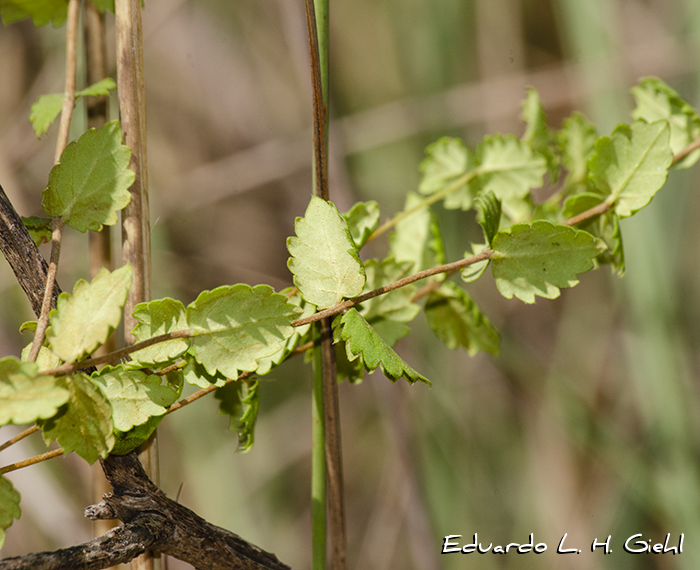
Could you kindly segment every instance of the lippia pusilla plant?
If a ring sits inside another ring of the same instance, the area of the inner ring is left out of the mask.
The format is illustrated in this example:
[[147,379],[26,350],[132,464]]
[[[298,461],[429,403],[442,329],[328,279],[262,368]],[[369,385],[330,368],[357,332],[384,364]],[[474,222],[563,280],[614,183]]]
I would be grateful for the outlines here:
[[[499,355],[499,334],[469,294],[469,285],[490,270],[500,295],[527,303],[559,297],[561,289],[576,286],[580,275],[605,264],[621,277],[626,271],[621,222],[648,205],[665,183],[670,168],[690,168],[699,158],[700,119],[694,109],[659,79],[645,78],[631,92],[637,104],[630,121],[601,136],[584,116],[575,112],[557,131],[548,126],[537,92],[528,90],[523,106],[523,133],[489,135],[473,147],[458,138],[442,138],[426,148],[419,187],[405,197],[405,209],[388,218],[374,201],[356,203],[348,212],[339,212],[334,204],[314,196],[287,241],[290,287],[276,292],[268,285],[228,284],[201,293],[189,306],[169,297],[139,304],[133,309],[135,345],[96,357],[92,356],[119,326],[134,272],[128,264],[114,271],[102,270],[90,281],[78,280],[71,293],[61,294],[44,327],[29,321],[21,329],[36,331],[35,342],[18,357],[0,358],[0,424],[35,425],[48,445],[58,442],[61,454],[74,452],[90,463],[113,454],[127,454],[145,442],[164,418],[184,405],[180,398],[185,382],[199,389],[200,396],[214,391],[244,452],[253,446],[259,398],[258,380],[283,363],[315,349],[311,323],[330,317],[339,377],[354,384],[378,370],[389,380],[431,385],[431,381],[393,349],[397,342],[410,333],[411,323],[422,311],[435,334],[448,348]],[[88,131],[66,147],[49,175],[41,204],[49,218],[28,218],[24,223],[37,244],[51,240],[57,221],[84,233],[115,224],[129,202],[134,173],[128,168],[131,150],[123,144],[121,126],[115,121]],[[446,209],[475,212],[484,237],[458,260],[446,260],[441,232],[430,206],[440,203]],[[62,109],[63,94],[40,96],[29,117],[38,137],[47,131]],[[6,530],[20,514],[20,497],[9,480],[0,474],[0,545]],[[363,246],[385,232],[390,238],[382,259],[363,255]],[[116,87],[108,78],[74,94],[77,98],[103,95]],[[30,4],[12,17],[40,17],[60,24],[60,13],[34,15]],[[531,191],[545,185],[552,189],[544,199],[534,200]]]

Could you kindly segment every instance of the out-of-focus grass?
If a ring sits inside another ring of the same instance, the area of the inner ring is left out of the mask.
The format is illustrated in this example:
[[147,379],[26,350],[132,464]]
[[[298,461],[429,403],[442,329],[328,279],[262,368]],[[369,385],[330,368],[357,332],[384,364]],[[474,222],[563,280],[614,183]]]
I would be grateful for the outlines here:
[[[700,267],[695,254],[700,203],[697,168],[671,174],[668,185],[645,211],[623,223],[628,273],[621,281],[604,268],[581,277],[581,284],[554,301],[538,300],[534,307],[500,298],[488,274],[468,289],[504,337],[500,358],[448,350],[434,338],[421,315],[398,349],[411,364],[433,380],[433,388],[389,383],[377,373],[357,386],[340,386],[349,539],[350,567],[367,569],[556,568],[697,568],[700,551],[692,541],[700,529],[698,461],[698,370]],[[461,136],[472,146],[493,129],[521,133],[519,102],[527,85],[538,87],[554,128],[575,109],[585,112],[606,135],[618,121],[629,121],[629,88],[641,75],[659,75],[696,104],[700,12],[694,0],[360,0],[331,3],[331,194],[342,210],[358,199],[378,199],[385,217],[402,207],[406,191],[415,190],[424,147],[443,134]],[[145,12],[148,124],[154,246],[154,293],[191,301],[200,290],[234,282],[288,284],[284,239],[293,232],[293,217],[302,214],[310,195],[310,103],[302,4],[291,0],[188,1],[149,0]],[[299,358],[279,368],[261,386],[262,402],[255,447],[248,455],[239,455],[213,400],[197,403],[168,418],[161,427],[162,487],[198,513],[271,551],[296,568],[310,566],[310,373]],[[54,133],[37,143],[26,118],[37,95],[62,89],[60,32],[23,25],[0,30],[0,68],[16,81],[0,81],[0,181],[25,215],[39,214],[38,197],[51,165]],[[475,532],[484,543],[525,542],[531,533],[550,548],[542,555],[439,555],[444,535],[461,534],[463,545]],[[27,315],[6,268],[0,267],[0,285],[8,294],[0,304],[2,354],[18,353],[25,341],[14,332]],[[66,533],[32,532],[36,509],[25,492],[25,521],[10,529],[2,556],[20,554],[29,542],[32,548],[66,547]],[[475,235],[474,217],[437,208],[450,261],[459,258]],[[686,533],[684,555],[629,555],[622,551],[623,540],[636,532],[657,541]],[[65,290],[85,274],[85,262],[67,253],[62,278]],[[591,542],[612,536],[613,554],[590,553]],[[563,533],[581,555],[559,555],[554,552]],[[384,255],[384,239],[369,245],[369,254]]]

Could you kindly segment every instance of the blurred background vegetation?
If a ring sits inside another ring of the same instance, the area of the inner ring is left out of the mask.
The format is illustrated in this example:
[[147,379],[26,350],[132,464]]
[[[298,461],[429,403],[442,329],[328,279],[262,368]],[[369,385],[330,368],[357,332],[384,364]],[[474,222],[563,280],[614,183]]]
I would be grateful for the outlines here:
[[[433,388],[388,382],[378,373],[340,391],[351,569],[455,569],[460,568],[687,569],[700,567],[699,375],[700,353],[699,168],[674,172],[651,206],[623,224],[628,272],[621,280],[604,268],[583,276],[581,284],[554,301],[539,300],[531,306],[499,297],[489,275],[467,288],[502,334],[501,357],[447,350],[433,335],[421,315],[397,348],[407,361],[433,381]],[[441,135],[461,136],[472,146],[487,132],[521,132],[520,103],[528,85],[539,90],[553,128],[574,110],[582,111],[607,135],[618,122],[630,122],[630,88],[641,76],[658,75],[696,105],[700,86],[700,2],[690,0],[331,0],[331,197],[343,212],[356,200],[378,200],[385,218],[402,208],[405,194],[417,187],[423,148]],[[285,238],[293,233],[294,217],[303,214],[311,192],[310,84],[302,0],[147,0],[144,15],[154,297],[173,296],[188,304],[203,289],[239,282],[288,286]],[[160,426],[161,488],[202,516],[271,551],[296,569],[310,566],[310,373],[299,358],[277,369],[261,383],[261,408],[254,449],[248,454],[235,454],[236,441],[212,396],[169,417]],[[38,142],[27,119],[37,95],[63,90],[63,31],[24,23],[0,28],[0,182],[22,215],[40,215],[40,194],[52,165],[56,128]],[[90,538],[91,529],[81,512],[90,503],[90,468],[73,456],[10,474],[22,494],[23,517],[9,529],[3,557],[71,545]],[[32,314],[5,261],[0,263],[0,352],[17,355],[27,341],[16,330]],[[475,532],[484,543],[526,542],[530,533],[550,547],[543,555],[439,555],[444,535],[461,534],[463,545]],[[472,215],[436,207],[450,260],[458,259],[479,234]],[[87,238],[68,230],[58,279],[66,291],[87,274]],[[637,532],[656,542],[686,534],[683,555],[624,554],[623,540]],[[44,450],[38,435],[2,453],[4,465]],[[591,542],[612,536],[612,554],[590,553]],[[582,555],[555,555],[562,534]],[[383,256],[387,243],[381,238],[363,253]],[[73,119],[76,135],[85,128],[84,110]],[[1,430],[3,442],[16,432],[11,426]]]

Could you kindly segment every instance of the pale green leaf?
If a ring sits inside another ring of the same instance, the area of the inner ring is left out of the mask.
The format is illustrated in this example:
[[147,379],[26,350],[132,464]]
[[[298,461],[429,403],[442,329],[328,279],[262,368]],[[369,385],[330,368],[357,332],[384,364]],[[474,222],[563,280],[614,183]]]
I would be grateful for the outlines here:
[[523,102],[522,107],[523,108],[522,119],[526,124],[526,128],[525,132],[521,138],[521,141],[530,145],[533,150],[545,158],[551,180],[553,183],[557,180],[559,172],[559,158],[555,150],[556,140],[556,136],[549,128],[547,124],[547,119],[538,93],[533,87],[528,87],[526,93],[526,98]]
[[30,18],[32,18],[34,26],[40,27],[52,22],[54,28],[58,28],[65,22],[67,15],[68,0],[0,0],[0,14],[5,24],[9,24]]
[[[461,270],[461,276],[462,280],[468,283],[475,281],[484,273],[489,263],[489,258],[472,264],[465,267]],[[471,244],[472,250],[471,252],[465,252],[464,257],[467,258],[473,255],[478,255],[490,247],[486,244]]]
[[474,154],[464,142],[459,139],[450,137],[444,137],[426,147],[426,155],[419,167],[422,177],[419,187],[419,193],[428,195],[443,191],[447,192],[444,204],[445,208],[467,210],[471,208],[477,188],[471,181],[474,175],[469,173],[475,169],[475,159]]
[[595,143],[598,137],[596,128],[585,116],[579,113],[575,113],[563,121],[562,129],[557,134],[557,140],[562,152],[562,163],[568,171],[565,187],[568,193],[576,193],[588,190],[588,160],[595,147]]
[[477,221],[483,229],[487,244],[490,245],[499,228],[501,219],[501,203],[492,192],[488,192],[477,196],[475,203],[477,211]]
[[47,445],[56,439],[66,454],[74,451],[91,465],[99,457],[106,457],[113,446],[115,441],[111,416],[111,407],[96,385],[92,383],[85,373],[76,373],[71,375],[57,378],[57,383],[70,392],[68,403],[54,416],[41,422],[44,439]]
[[115,81],[109,77],[91,85],[84,89],[76,92],[76,98],[90,96],[96,97],[103,96],[109,96],[111,90],[116,89],[117,85]]
[[16,490],[9,479],[0,474],[0,549],[2,548],[5,538],[5,530],[10,527],[14,519],[19,519],[21,515],[21,510],[19,506],[20,500],[20,494]]
[[[58,367],[63,361],[45,346],[41,346],[35,362],[39,371],[46,371]],[[29,355],[31,351],[32,343],[30,343],[22,350],[21,359],[24,362],[28,362]]]
[[244,283],[231,286],[223,286],[211,291],[203,291],[187,309],[187,321],[194,339],[190,351],[212,376],[218,371],[228,378],[236,379],[239,371],[255,371],[260,359],[270,356],[282,349],[286,341],[294,332],[291,324],[302,311],[289,301],[285,295],[274,293],[272,287],[261,285],[252,288]]
[[[624,275],[625,269],[624,251],[618,216],[612,210],[601,215],[596,216],[579,225],[579,228],[584,230],[601,239],[605,242],[607,249],[598,256],[597,261],[602,264],[607,263],[611,265],[611,269],[620,276]],[[566,200],[563,211],[566,218],[570,218],[582,213],[600,204],[604,199],[603,195],[592,193],[582,193],[570,197]]]
[[150,417],[164,415],[168,409],[180,396],[182,385],[176,386],[170,384],[166,379],[154,374],[150,375],[138,370],[126,369],[122,364],[116,367],[106,366],[92,375],[91,380],[99,387],[111,406],[112,410],[112,421],[115,429],[125,433],[138,425],[145,423]]
[[132,267],[128,264],[111,273],[103,267],[90,283],[80,279],[76,284],[72,296],[63,292],[59,297],[56,309],[50,312],[51,328],[46,332],[51,350],[63,360],[67,362],[76,361],[91,353],[105,342],[120,322],[122,310],[132,279]]
[[259,399],[258,380],[250,382],[243,381],[233,382],[216,391],[215,398],[220,400],[219,413],[230,416],[230,424],[229,429],[238,433],[238,451],[247,452],[252,448],[254,441],[254,431],[258,413]]
[[[436,217],[428,207],[422,207],[397,223],[394,231],[390,237],[391,254],[398,263],[409,262],[413,263],[411,272],[416,273],[422,270],[444,264],[444,246]],[[405,211],[410,210],[422,202],[421,197],[409,191],[406,200]],[[444,275],[434,277],[438,279],[443,279]]]
[[118,455],[124,455],[129,453],[137,448],[142,444],[147,441],[160,423],[164,419],[164,415],[152,416],[144,423],[134,427],[130,430],[126,432],[122,432],[118,430],[114,429],[115,443],[109,454]]
[[[674,90],[658,78],[652,77],[647,77],[640,80],[639,84],[631,89],[637,105],[632,114],[634,119],[642,119],[650,123],[662,120],[668,121],[670,127],[670,138],[669,143],[673,153],[677,154],[696,139],[700,137],[700,118],[695,110]],[[687,168],[696,163],[700,157],[700,148],[691,153],[676,164],[676,168]]]
[[34,216],[30,217],[22,217],[22,220],[30,235],[37,247],[43,243],[49,243],[52,239],[52,229],[51,227],[52,221],[49,219]]
[[559,296],[560,288],[573,287],[579,282],[577,275],[593,269],[595,258],[606,248],[602,242],[584,231],[542,220],[538,220],[530,224],[517,224],[497,234],[493,242],[494,253],[491,257],[491,266],[498,290],[505,297],[509,299],[515,296],[527,303],[534,303],[536,296],[552,299]]
[[121,143],[122,135],[118,121],[111,121],[97,130],[91,129],[84,133],[79,140],[69,144],[63,152],[59,163],[52,168],[48,185],[42,193],[42,207],[49,216],[60,217],[68,225],[82,232],[87,230],[100,231],[104,225],[114,225],[118,219],[117,212],[125,207],[131,199],[128,189],[133,183],[135,175],[128,167],[132,150]]
[[[138,323],[132,332],[138,342],[146,340],[166,333],[184,330],[188,330],[185,307],[180,301],[168,298],[137,304],[132,314]],[[140,350],[131,354],[132,360],[144,365],[153,364],[157,365],[167,363],[180,356],[189,348],[190,342],[187,338],[165,341]]]
[[513,135],[498,135],[486,136],[477,149],[479,163],[478,170],[480,183],[484,192],[492,191],[501,202],[504,212],[512,219],[517,221],[529,215],[530,209],[529,198],[530,190],[542,186],[544,177],[547,167],[544,157],[534,153],[529,145],[519,140]]
[[337,317],[333,320],[334,338],[335,342],[345,341],[347,357],[352,362],[359,357],[365,369],[372,374],[379,366],[385,376],[393,382],[402,376],[411,384],[419,380],[430,385],[430,381],[412,368],[392,350],[355,308],[351,308],[344,314]]
[[32,105],[29,118],[38,139],[43,135],[49,128],[61,112],[64,98],[63,93],[53,93],[39,96],[36,102]]
[[10,423],[17,424],[26,424],[55,415],[59,408],[67,402],[69,396],[68,391],[60,387],[53,376],[38,375],[38,366],[33,362],[21,362],[15,357],[9,356],[0,359],[0,426]]
[[482,350],[497,355],[499,351],[500,336],[467,293],[453,282],[445,282],[438,290],[430,294],[425,305],[426,318],[430,327],[449,349],[455,349],[460,346],[465,347],[471,356]]
[[367,202],[358,202],[346,213],[342,214],[348,226],[351,235],[356,247],[360,250],[374,231],[379,227],[380,219],[380,211],[377,201],[369,201]]
[[[271,356],[259,359],[256,375],[261,376],[267,374],[276,366],[285,360],[288,355],[299,345],[307,341],[309,337],[309,333],[311,324],[298,327],[294,327],[294,333],[288,338],[283,347],[276,353]],[[288,298],[290,303],[299,307],[302,312],[296,317],[299,319],[311,316],[315,313],[315,306],[305,302],[298,290],[295,294]],[[287,288],[279,293],[287,295],[291,292],[292,288]]]
[[592,179],[596,187],[607,196],[606,202],[614,205],[615,211],[620,218],[629,217],[648,204],[659,189],[664,185],[673,156],[669,143],[670,128],[668,122],[660,121],[651,124],[639,119],[631,127],[627,125],[618,125],[613,132],[611,137],[602,137],[596,142],[594,154],[590,158],[588,164]]
[[182,370],[184,380],[189,384],[204,389],[210,388],[213,385],[220,387],[225,386],[227,378],[218,372],[210,374],[204,366],[198,362],[193,355],[186,353],[184,357],[186,363]]
[[287,238],[287,246],[291,256],[287,264],[294,277],[294,282],[301,292],[305,300],[321,309],[329,308],[345,298],[355,297],[361,293],[365,282],[364,269],[346,223],[333,204],[315,196],[311,200],[304,218],[297,218],[295,223],[296,237]]

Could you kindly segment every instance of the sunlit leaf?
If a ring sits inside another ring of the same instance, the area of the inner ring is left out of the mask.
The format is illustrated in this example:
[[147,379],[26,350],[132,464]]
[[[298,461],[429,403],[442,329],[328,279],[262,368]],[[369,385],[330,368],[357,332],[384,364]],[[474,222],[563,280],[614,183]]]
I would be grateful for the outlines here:
[[444,137],[426,147],[426,155],[419,167],[422,177],[419,187],[420,194],[428,195],[443,191],[449,192],[445,198],[444,203],[445,208],[467,210],[471,207],[478,188],[471,181],[474,177],[467,174],[475,168],[475,159],[474,154],[460,138]]
[[534,303],[536,295],[551,299],[558,297],[560,293],[560,288],[573,287],[579,282],[577,275],[593,269],[595,258],[606,248],[602,242],[584,231],[542,220],[538,220],[530,224],[517,224],[496,234],[493,243],[494,253],[491,258],[491,266],[498,290],[505,297],[510,299],[515,296],[527,303]]
[[[409,262],[413,264],[411,272],[416,273],[422,270],[444,264],[444,248],[442,238],[436,218],[428,206],[419,209],[396,224],[394,232],[390,235],[390,243],[391,253],[397,263]],[[413,193],[408,193],[404,211],[409,210],[421,202],[421,198]],[[441,279],[445,277],[441,275],[434,278]]]
[[429,326],[448,348],[455,349],[460,346],[464,347],[472,356],[481,350],[497,355],[499,351],[499,335],[468,294],[453,282],[449,281],[442,284],[438,290],[430,294],[425,305],[425,312]]
[[347,355],[349,362],[360,358],[365,370],[371,373],[380,367],[385,376],[392,381],[402,377],[412,384],[417,381],[421,381],[430,385],[429,380],[417,372],[401,359],[375,331],[372,327],[354,307],[338,317],[333,321],[334,342],[345,341]]
[[20,495],[9,480],[0,474],[0,549],[3,546],[5,538],[5,530],[10,527],[14,519],[19,519],[21,515],[21,510],[19,506],[20,500]]
[[285,295],[274,293],[272,288],[266,285],[251,287],[242,283],[202,292],[193,303],[187,307],[187,321],[193,337],[190,351],[212,376],[218,371],[228,378],[237,379],[239,371],[255,371],[260,359],[270,356],[282,349],[286,341],[294,332],[291,324],[301,312],[297,306],[289,302]]
[[291,256],[287,264],[294,277],[294,282],[301,292],[307,302],[314,304],[320,309],[331,307],[343,299],[354,297],[360,294],[365,282],[364,269],[346,223],[333,204],[315,196],[311,200],[304,218],[297,218],[295,223],[296,237],[287,238],[287,246]]
[[620,218],[631,216],[649,203],[657,191],[664,185],[673,156],[669,143],[670,128],[668,122],[660,121],[650,124],[642,120],[637,120],[631,127],[623,124],[617,126],[610,137],[602,137],[596,142],[594,154],[590,158],[588,164],[592,179],[596,187],[607,196],[606,202],[614,205],[615,211]]
[[44,439],[47,445],[56,440],[66,453],[75,452],[89,463],[93,463],[99,457],[106,457],[113,446],[115,441],[111,416],[111,407],[101,392],[83,372],[57,378],[58,385],[66,389],[70,394],[67,404],[53,417],[41,422]]
[[38,375],[38,366],[33,362],[20,362],[15,356],[0,358],[0,426],[10,423],[17,424],[26,424],[55,415],[58,410],[68,399],[69,395],[68,391],[58,385],[56,380],[53,376]]
[[112,121],[97,130],[91,129],[84,133],[78,140],[69,144],[63,152],[59,163],[52,168],[49,179],[49,183],[42,193],[42,207],[49,216],[60,217],[68,225],[82,232],[87,230],[100,231],[104,225],[114,225],[118,219],[117,212],[122,209],[129,203],[131,196],[128,189],[133,183],[135,175],[128,167],[132,150],[121,143],[122,135],[118,121]]
[[90,283],[80,279],[76,284],[72,295],[63,292],[58,299],[57,308],[50,313],[51,326],[47,333],[50,349],[66,362],[76,361],[89,354],[105,342],[120,322],[121,314],[132,279],[132,267],[128,264],[111,273],[103,267]]
[[356,247],[359,249],[365,244],[372,233],[379,227],[380,219],[380,211],[377,201],[368,201],[366,202],[358,202],[346,213],[342,214],[343,218],[345,219]]
[[173,386],[165,379],[159,375],[145,373],[139,370],[127,369],[122,365],[114,367],[108,366],[93,374],[91,378],[94,384],[98,385],[111,406],[112,410],[112,421],[115,429],[125,432],[138,425],[145,423],[152,416],[160,416],[166,413],[168,409],[180,396],[182,386]]
[[522,119],[526,124],[526,128],[525,132],[521,138],[521,141],[530,145],[532,149],[545,158],[550,176],[552,182],[556,182],[559,172],[559,157],[555,151],[556,145],[556,138],[554,133],[549,129],[543,107],[538,93],[533,87],[528,87],[526,97],[522,106],[523,110]]
[[258,413],[259,401],[258,380],[249,383],[244,381],[233,382],[216,391],[215,398],[220,400],[219,410],[221,414],[230,416],[230,430],[238,433],[238,451],[247,452],[252,448],[254,441],[254,431]]
[[574,113],[564,121],[561,129],[557,134],[557,140],[562,152],[562,162],[568,173],[565,184],[568,193],[577,193],[589,190],[588,169],[587,161],[594,149],[596,141],[598,137],[596,128],[585,116],[579,113]]
[[109,96],[110,91],[117,88],[117,84],[113,79],[108,77],[87,87],[86,88],[76,92],[76,98],[90,96],[96,97],[103,96]]
[[61,112],[63,103],[64,95],[61,93],[51,93],[53,94],[41,95],[31,107],[30,116],[29,118],[37,137],[40,138],[43,134],[47,132],[49,128]]
[[[636,101],[637,105],[632,114],[634,119],[643,119],[650,123],[661,120],[667,120],[670,126],[670,139],[669,143],[673,153],[677,154],[692,142],[700,137],[700,118],[694,108],[681,98],[679,94],[660,79],[653,77],[647,77],[640,80],[639,85],[633,87],[631,91]],[[696,163],[700,157],[700,148],[691,153],[676,164],[676,168],[687,168]]]
[[[132,332],[139,342],[170,332],[188,330],[185,307],[180,301],[169,298],[165,298],[138,304],[134,307],[133,316],[139,322]],[[190,341],[186,338],[162,342],[140,350],[131,354],[132,360],[145,365],[150,364],[162,364],[171,361],[184,353],[190,347]]]
[[529,145],[519,140],[514,135],[500,135],[485,136],[477,151],[479,166],[479,181],[484,192],[492,191],[501,202],[505,213],[512,219],[516,221],[529,214],[530,208],[528,201],[530,190],[542,186],[544,174],[548,168],[544,157],[534,153]]
[[209,388],[213,385],[220,387],[225,385],[227,377],[217,371],[211,375],[204,366],[198,362],[193,355],[186,353],[184,357],[186,363],[182,370],[184,380],[189,384],[196,386],[203,389]]
[[65,22],[67,15],[68,0],[0,0],[0,14],[5,24],[9,24],[30,18],[33,20],[34,26],[40,27],[52,22],[54,28],[58,28]]

